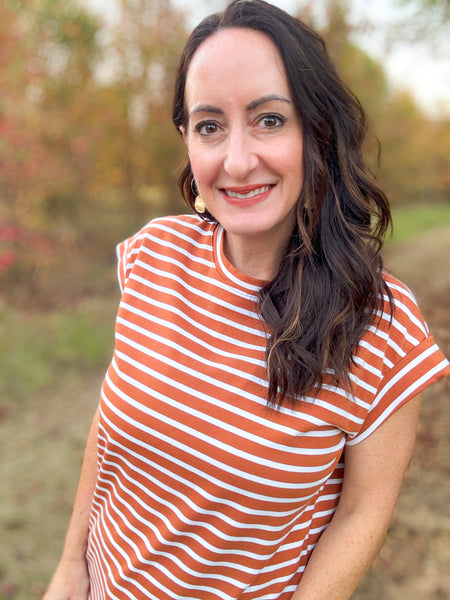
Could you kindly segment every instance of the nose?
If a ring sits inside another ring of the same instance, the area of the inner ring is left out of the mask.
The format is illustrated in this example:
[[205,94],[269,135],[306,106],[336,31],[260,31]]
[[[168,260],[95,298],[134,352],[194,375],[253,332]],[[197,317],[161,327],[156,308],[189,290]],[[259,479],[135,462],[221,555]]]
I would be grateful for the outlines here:
[[259,160],[255,146],[255,139],[254,141],[246,130],[236,129],[230,132],[227,140],[224,164],[224,169],[229,177],[237,181],[244,181],[250,173],[257,167]]

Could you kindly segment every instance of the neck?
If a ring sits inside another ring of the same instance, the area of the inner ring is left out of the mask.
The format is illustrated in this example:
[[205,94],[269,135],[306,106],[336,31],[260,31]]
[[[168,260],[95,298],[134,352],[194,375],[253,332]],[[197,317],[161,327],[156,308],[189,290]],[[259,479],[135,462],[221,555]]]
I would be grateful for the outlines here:
[[233,236],[225,233],[224,244],[224,251],[227,258],[233,266],[243,274],[256,279],[267,281],[273,279],[278,271],[280,263],[284,254],[287,241],[283,239],[283,244],[278,241],[271,243],[267,237],[253,239],[240,236]]

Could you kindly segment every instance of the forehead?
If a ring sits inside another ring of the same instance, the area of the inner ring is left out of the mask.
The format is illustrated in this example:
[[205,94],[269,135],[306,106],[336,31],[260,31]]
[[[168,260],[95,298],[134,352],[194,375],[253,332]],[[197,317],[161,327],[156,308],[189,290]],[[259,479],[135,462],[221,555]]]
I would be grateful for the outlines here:
[[213,95],[224,100],[229,97],[241,96],[258,96],[274,93],[282,93],[289,97],[289,86],[281,57],[277,48],[270,38],[261,32],[250,29],[238,28],[229,28],[217,32],[205,40],[196,51],[188,68],[185,93],[187,105],[191,106],[197,102],[202,101],[206,95]]

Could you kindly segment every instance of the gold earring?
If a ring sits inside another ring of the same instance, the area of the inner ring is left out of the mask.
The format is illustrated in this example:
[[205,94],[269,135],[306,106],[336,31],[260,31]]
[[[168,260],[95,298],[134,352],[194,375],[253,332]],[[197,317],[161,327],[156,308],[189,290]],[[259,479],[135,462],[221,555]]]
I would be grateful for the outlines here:
[[206,207],[204,202],[200,195],[197,195],[196,199],[195,197],[194,207],[197,213],[203,214],[206,210]]

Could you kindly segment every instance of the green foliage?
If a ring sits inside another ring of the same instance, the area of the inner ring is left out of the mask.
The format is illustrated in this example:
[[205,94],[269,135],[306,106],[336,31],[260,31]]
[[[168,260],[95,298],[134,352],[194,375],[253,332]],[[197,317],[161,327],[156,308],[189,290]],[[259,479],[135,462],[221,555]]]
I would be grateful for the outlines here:
[[364,51],[353,43],[353,29],[350,23],[348,4],[334,0],[326,0],[326,20],[322,27],[321,33],[325,40],[331,57],[344,81],[360,100],[368,116],[369,133],[365,146],[365,155],[368,166],[376,176],[381,186],[387,193],[393,205],[411,205],[424,203],[431,200],[445,202],[450,199],[450,156],[448,149],[450,142],[450,122],[446,118],[431,120],[423,114],[409,93],[391,89],[382,65],[374,60]]
[[444,227],[450,225],[450,203],[433,204],[409,206],[402,206],[394,207],[393,211],[393,235],[389,242],[391,244],[399,243],[411,240],[429,230],[434,229],[437,235],[439,235],[439,227]]

